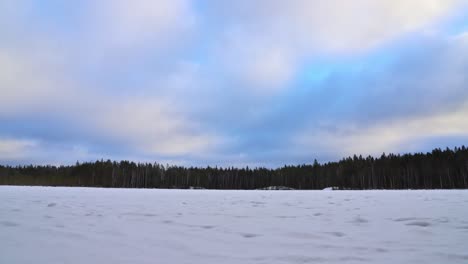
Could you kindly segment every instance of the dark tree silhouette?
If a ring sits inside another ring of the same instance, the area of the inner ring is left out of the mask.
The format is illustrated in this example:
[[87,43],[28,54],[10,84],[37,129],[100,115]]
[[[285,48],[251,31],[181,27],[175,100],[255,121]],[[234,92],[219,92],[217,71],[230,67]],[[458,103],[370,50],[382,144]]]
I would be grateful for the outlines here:
[[315,160],[312,165],[285,166],[277,169],[257,168],[214,168],[210,167],[202,168],[192,167],[166,166],[156,163],[136,163],[127,161],[115,162],[102,160],[91,163],[77,163],[72,166],[0,166],[0,185],[72,186],[128,188],[188,188],[192,187],[212,189],[253,189],[271,186],[285,186],[297,189],[321,189],[332,186],[342,189],[442,189],[468,188],[468,149],[464,146],[454,149],[435,149],[429,153],[404,154],[406,155],[382,154],[380,158],[356,156],[346,158],[339,161],[320,164]]

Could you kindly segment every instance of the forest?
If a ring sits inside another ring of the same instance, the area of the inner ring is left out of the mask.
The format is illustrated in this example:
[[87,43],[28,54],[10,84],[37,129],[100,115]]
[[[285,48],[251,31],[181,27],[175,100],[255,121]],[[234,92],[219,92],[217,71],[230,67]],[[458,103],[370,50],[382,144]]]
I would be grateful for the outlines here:
[[164,165],[156,163],[138,163],[127,161],[100,161],[81,163],[69,166],[0,166],[0,185],[57,186],[103,187],[122,188],[169,188],[242,189],[255,189],[273,186],[284,186],[296,189],[322,189],[328,187],[335,187],[339,189],[460,189],[468,188],[468,149],[463,146],[444,150],[438,148],[429,153],[397,154],[383,154],[379,157],[366,157],[358,156],[348,157],[336,162],[319,163],[315,160],[312,164],[307,164],[292,166],[285,166],[273,169],[260,167],[254,168],[187,167]]

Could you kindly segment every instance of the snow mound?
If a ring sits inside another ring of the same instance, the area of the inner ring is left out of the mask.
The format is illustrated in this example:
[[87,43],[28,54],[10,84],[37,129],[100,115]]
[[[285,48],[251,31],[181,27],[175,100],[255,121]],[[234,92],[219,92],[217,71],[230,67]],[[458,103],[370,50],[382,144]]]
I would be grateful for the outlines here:
[[259,188],[256,190],[294,190],[294,189],[289,187],[283,186],[268,186],[270,187]]

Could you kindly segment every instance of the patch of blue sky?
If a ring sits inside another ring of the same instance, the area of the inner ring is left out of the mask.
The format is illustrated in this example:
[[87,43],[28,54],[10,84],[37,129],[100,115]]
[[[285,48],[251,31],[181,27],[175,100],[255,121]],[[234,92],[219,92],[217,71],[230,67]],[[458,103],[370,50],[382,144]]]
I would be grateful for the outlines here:
[[81,28],[83,15],[85,11],[87,1],[74,1],[74,2],[55,0],[46,0],[42,1],[30,1],[31,5],[31,19],[36,20],[32,25],[54,30],[58,31],[62,36],[71,35],[75,34]]
[[468,32],[468,2],[465,6],[456,11],[454,15],[447,18],[444,24],[443,25],[443,31],[450,35],[457,35],[463,33]]
[[298,75],[298,79],[300,84],[299,86],[308,89],[307,87],[324,87],[320,85],[327,81],[335,75],[345,75],[352,79],[355,76],[360,77],[364,74],[371,74],[374,72],[383,71],[394,63],[397,57],[398,51],[379,50],[375,52],[367,54],[363,54],[358,56],[350,56],[342,58],[317,57],[304,64]]

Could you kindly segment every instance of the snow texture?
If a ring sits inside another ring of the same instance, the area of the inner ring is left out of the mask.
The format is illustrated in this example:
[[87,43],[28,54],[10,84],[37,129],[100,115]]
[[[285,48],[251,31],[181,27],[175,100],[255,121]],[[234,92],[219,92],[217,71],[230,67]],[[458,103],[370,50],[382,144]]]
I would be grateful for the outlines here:
[[0,187],[0,263],[42,263],[46,264],[63,263],[71,264],[92,263],[192,263],[357,263],[468,263],[468,191],[337,191],[333,192],[315,191],[241,191],[112,189],[82,188],[24,187]]

